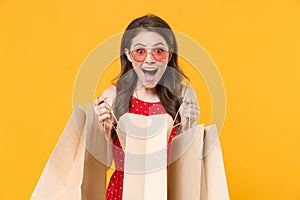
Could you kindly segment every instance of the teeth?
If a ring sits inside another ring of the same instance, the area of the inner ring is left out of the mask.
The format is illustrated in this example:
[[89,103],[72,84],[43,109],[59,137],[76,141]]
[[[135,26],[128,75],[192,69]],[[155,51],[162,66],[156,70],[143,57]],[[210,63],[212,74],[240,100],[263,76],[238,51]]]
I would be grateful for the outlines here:
[[141,70],[148,71],[156,71],[157,69],[148,68],[145,68]]

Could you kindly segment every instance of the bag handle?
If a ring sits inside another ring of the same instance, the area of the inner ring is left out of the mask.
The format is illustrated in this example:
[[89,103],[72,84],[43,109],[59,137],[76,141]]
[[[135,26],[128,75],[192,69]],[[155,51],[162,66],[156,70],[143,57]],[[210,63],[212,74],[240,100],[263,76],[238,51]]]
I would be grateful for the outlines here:
[[[172,129],[182,124],[181,122],[175,125],[174,125],[176,120],[179,113],[179,111],[181,107],[183,104],[183,102],[181,102],[180,107],[179,105],[178,111],[177,111],[173,120],[172,125],[170,132],[172,131]],[[118,123],[118,121],[111,106],[109,104],[105,98],[104,101],[108,107],[109,110],[112,115],[112,116],[117,123]],[[189,84],[185,87],[184,91],[183,95],[182,95],[184,99],[184,97],[187,91],[187,89],[189,85]],[[117,131],[116,127],[112,124],[112,126],[116,132],[117,132]],[[188,120],[189,122],[189,128],[190,126],[190,115]],[[104,122],[104,127],[105,125],[105,120]]]

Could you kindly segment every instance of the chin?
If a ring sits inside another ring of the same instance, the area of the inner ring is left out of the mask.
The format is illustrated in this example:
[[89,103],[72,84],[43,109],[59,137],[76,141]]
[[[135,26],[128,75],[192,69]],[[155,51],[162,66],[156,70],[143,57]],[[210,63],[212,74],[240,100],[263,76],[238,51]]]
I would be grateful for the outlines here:
[[154,83],[144,82],[143,85],[146,89],[153,89],[157,86],[157,82]]

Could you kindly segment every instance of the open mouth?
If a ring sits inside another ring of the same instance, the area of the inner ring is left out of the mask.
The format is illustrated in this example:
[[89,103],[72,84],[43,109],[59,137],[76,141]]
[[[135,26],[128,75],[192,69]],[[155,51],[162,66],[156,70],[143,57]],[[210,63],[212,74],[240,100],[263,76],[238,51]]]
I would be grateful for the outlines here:
[[155,75],[158,70],[159,69],[142,69],[143,73],[146,74],[146,73],[151,75]]
[[144,73],[146,80],[147,81],[153,81],[155,77],[156,72],[157,74],[158,69],[149,69],[146,68],[142,69],[143,74]]

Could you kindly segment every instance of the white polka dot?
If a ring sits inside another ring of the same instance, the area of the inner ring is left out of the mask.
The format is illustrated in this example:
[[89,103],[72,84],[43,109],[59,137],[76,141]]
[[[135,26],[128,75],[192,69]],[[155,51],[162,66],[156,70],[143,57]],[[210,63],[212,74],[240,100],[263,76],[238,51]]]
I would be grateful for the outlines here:
[[134,107],[134,105],[131,106]]
[[146,103],[143,104],[146,105]]
[[142,108],[142,106],[139,107]]
[[138,101],[135,102],[138,104]]
[[138,111],[138,109],[135,110]]
[[159,108],[156,109],[159,110]]

